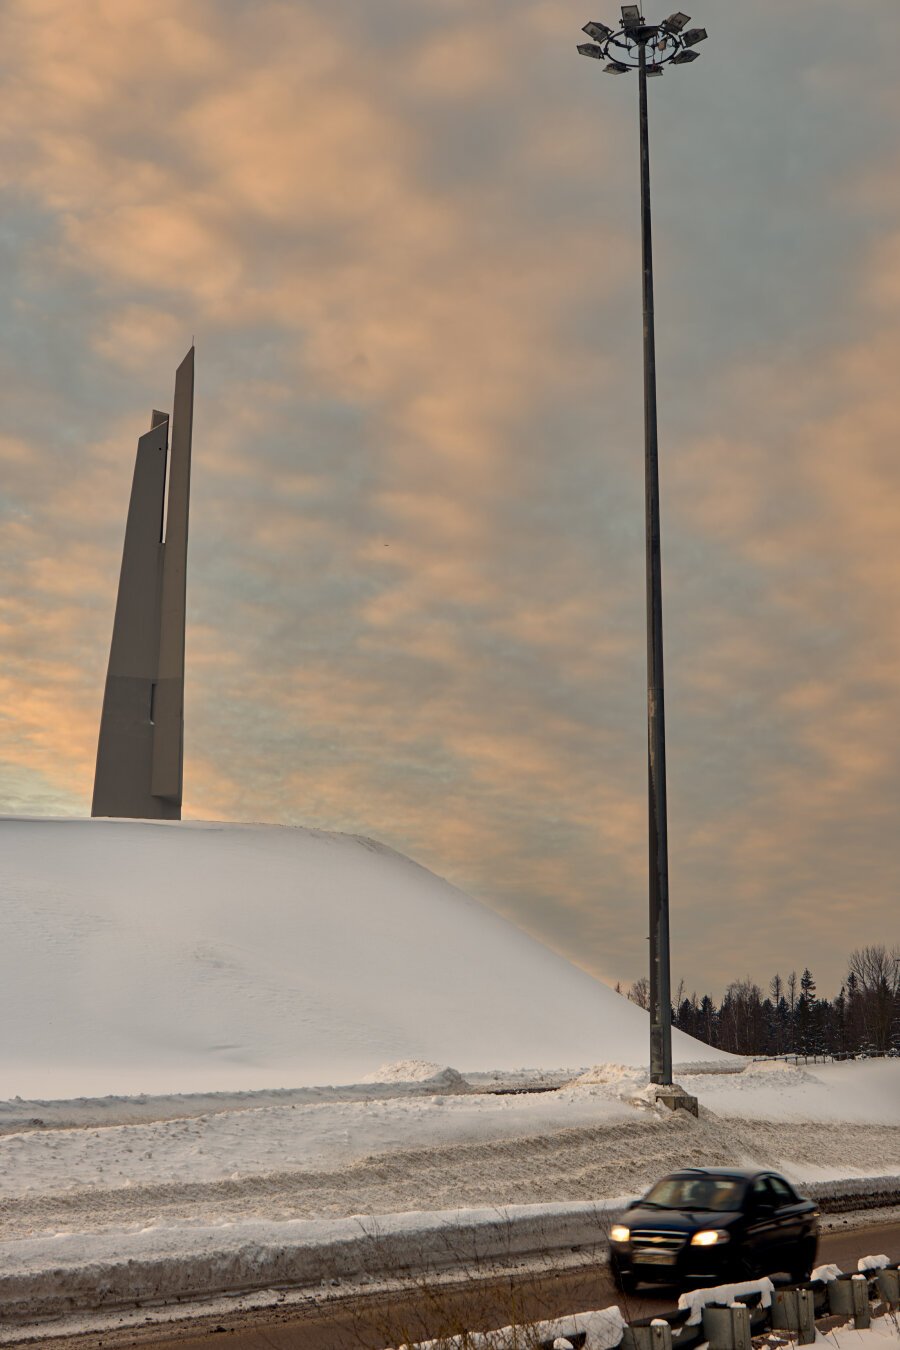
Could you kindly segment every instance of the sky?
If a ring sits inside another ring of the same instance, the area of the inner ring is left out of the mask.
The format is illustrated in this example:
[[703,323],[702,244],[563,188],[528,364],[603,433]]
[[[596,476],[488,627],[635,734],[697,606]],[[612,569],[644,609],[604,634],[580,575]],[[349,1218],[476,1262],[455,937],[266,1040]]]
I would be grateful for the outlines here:
[[[0,12],[0,522],[0,809],[9,814],[87,815],[134,449],[154,407],[169,408],[175,366],[195,339],[197,362],[187,636],[185,817],[304,825],[369,834],[414,857],[608,981],[638,979],[647,965],[646,723],[640,278],[636,84],[576,55],[583,22],[616,16],[561,0],[178,0],[8,0]],[[673,983],[720,992],[731,979],[811,967],[821,993],[835,993],[852,947],[897,940],[900,682],[900,165],[897,0],[706,1],[692,16],[711,32],[698,61],[650,84],[658,353]]]

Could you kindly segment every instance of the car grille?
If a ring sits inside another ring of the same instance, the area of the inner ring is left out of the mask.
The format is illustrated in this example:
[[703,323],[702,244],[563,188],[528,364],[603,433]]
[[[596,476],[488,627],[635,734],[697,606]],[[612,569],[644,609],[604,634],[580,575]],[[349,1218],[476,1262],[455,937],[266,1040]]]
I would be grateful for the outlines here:
[[686,1244],[686,1234],[665,1230],[643,1228],[632,1230],[631,1235],[632,1246],[649,1248],[654,1250],[675,1252],[680,1250]]

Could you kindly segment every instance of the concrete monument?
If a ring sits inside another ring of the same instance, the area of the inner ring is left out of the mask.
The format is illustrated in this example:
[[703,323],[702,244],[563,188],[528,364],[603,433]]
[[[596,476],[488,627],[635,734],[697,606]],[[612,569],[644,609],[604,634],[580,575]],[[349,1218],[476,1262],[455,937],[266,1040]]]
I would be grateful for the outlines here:
[[100,729],[91,815],[137,818],[181,819],[183,768],[183,722],[186,577],[193,405],[194,355],[193,346],[177,369],[170,445],[168,414],[153,411],[150,430],[139,439],[125,538]]

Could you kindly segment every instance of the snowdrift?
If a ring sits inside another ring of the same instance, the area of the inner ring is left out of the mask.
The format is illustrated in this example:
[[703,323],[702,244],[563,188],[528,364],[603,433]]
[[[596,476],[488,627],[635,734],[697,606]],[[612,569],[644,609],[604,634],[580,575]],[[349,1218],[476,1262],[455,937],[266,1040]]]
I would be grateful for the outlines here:
[[[477,902],[403,856],[368,839],[296,828],[184,822],[0,820],[0,1017],[4,1031],[0,1053],[0,1099],[236,1090],[359,1082],[393,1060],[424,1060],[465,1071],[647,1063],[647,1014]],[[676,1031],[673,1046],[675,1063],[725,1063],[730,1058]]]

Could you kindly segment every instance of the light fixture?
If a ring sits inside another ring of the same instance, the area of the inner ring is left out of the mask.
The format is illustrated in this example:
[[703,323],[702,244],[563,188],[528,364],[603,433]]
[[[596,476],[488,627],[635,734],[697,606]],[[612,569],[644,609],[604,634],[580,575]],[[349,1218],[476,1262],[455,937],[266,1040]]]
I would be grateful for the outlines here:
[[618,74],[623,73],[629,73],[630,68],[628,65],[614,61],[604,67],[604,70],[609,73],[614,73]]
[[683,64],[695,61],[700,56],[696,51],[683,50],[670,59],[672,64]]
[[610,1230],[610,1241],[617,1243],[627,1243],[630,1239],[630,1229],[626,1226],[619,1224],[613,1224]]
[[682,12],[676,12],[668,17],[659,27],[673,34],[681,31],[690,21],[690,16]]
[[729,1234],[724,1230],[702,1230],[695,1233],[691,1239],[691,1245],[703,1247],[722,1244],[729,1241]]
[[651,65],[646,68],[646,77],[660,76],[663,74],[663,70],[661,66]]
[[582,31],[597,41],[602,41],[612,36],[613,30],[604,24],[597,22],[591,21],[584,26]]
[[577,50],[580,54],[592,57],[598,59],[602,58],[606,60],[606,54],[602,48],[593,43],[578,44]]
[[682,41],[686,47],[692,47],[709,36],[705,28],[696,28],[688,30],[681,35]]
[[623,25],[626,30],[632,30],[639,26],[643,22],[639,5],[622,5],[621,10]]

